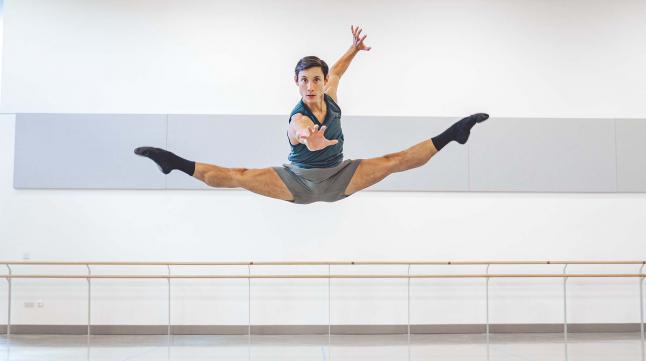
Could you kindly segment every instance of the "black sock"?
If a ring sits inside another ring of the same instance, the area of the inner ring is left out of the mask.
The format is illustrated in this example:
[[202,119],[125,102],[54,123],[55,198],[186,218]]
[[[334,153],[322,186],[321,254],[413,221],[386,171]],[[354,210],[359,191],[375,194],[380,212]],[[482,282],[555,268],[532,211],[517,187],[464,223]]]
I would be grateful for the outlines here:
[[195,169],[195,162],[187,160],[178,156],[173,153],[160,148],[148,147],[139,147],[134,150],[135,154],[149,158],[155,162],[163,173],[166,174],[170,173],[172,170],[177,169],[191,176],[193,176]]
[[442,133],[431,139],[434,145],[438,151],[450,142],[454,140],[461,144],[465,144],[469,137],[471,128],[477,123],[484,121],[489,118],[489,115],[484,113],[478,113],[462,119],[454,124]]

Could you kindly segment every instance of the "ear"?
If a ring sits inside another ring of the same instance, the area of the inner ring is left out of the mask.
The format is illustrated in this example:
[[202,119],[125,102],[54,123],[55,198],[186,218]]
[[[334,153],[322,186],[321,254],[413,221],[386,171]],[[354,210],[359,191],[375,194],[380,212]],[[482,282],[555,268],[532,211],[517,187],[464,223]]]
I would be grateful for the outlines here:
[[298,84],[298,77],[296,74],[294,77],[294,81],[297,86]]

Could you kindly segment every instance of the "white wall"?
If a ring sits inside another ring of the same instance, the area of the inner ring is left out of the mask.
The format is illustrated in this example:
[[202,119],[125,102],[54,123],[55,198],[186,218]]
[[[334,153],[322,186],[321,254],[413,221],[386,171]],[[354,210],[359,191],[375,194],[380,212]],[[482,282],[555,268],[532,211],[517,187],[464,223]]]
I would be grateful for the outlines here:
[[646,113],[643,65],[646,61],[644,43],[646,3],[639,0],[606,1],[602,0],[545,1],[531,0],[461,0],[407,1],[395,5],[390,1],[235,1],[154,1],[11,0],[6,3],[6,29],[3,108],[5,112],[25,112],[285,114],[295,103],[297,92],[292,80],[293,67],[300,56],[317,54],[331,63],[350,46],[350,23],[364,25],[372,51],[358,56],[340,87],[340,100],[346,114],[458,116],[482,110],[497,116],[644,118]]
[[[459,115],[482,110],[498,116],[587,117],[645,117],[642,68],[646,55],[642,44],[644,3],[636,1],[604,2],[482,1],[408,2],[395,8],[388,2],[275,3],[112,1],[20,1],[6,2],[2,101],[4,112],[73,112],[286,114],[298,99],[291,78],[293,65],[302,55],[317,54],[331,61],[349,46],[349,23],[364,24],[374,50],[357,58],[340,88],[341,104],[347,114],[380,115]],[[76,260],[212,260],[527,259],[644,259],[646,194],[361,193],[341,202],[300,207],[239,191],[17,191],[12,188],[14,116],[0,116],[0,259]],[[363,282],[333,282],[333,323],[403,323],[406,318],[405,281]],[[266,287],[254,281],[253,323],[303,324],[327,322],[326,282],[273,282],[282,287]],[[484,321],[483,281],[413,282],[413,323],[475,323]],[[94,323],[166,323],[165,282],[124,283],[107,281],[95,287]],[[492,281],[492,322],[561,322],[560,281]],[[245,284],[187,283],[176,288],[173,323],[247,323]],[[15,283],[13,323],[85,323],[84,281],[61,281],[46,289],[28,286],[48,282]],[[603,280],[595,284],[571,279],[570,322],[638,322],[639,316],[637,280]],[[44,299],[44,309],[24,309],[23,301]],[[6,284],[0,284],[0,307],[6,306]],[[521,272],[538,270],[514,267],[491,271]],[[540,269],[560,273],[560,266]],[[259,57],[267,64],[253,67]],[[483,271],[467,268],[452,272]],[[635,267],[616,270],[635,272]],[[7,320],[0,310],[0,322]]]

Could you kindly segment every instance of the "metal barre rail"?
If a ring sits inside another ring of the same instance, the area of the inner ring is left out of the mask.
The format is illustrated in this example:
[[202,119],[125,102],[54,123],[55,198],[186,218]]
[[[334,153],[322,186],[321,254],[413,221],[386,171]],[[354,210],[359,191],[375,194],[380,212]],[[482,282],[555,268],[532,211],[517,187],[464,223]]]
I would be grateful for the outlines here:
[[411,261],[400,260],[396,261],[262,261],[256,262],[252,261],[212,262],[140,262],[136,261],[130,262],[87,261],[85,262],[77,261],[73,262],[61,261],[0,261],[0,264],[7,265],[92,265],[117,266],[121,265],[162,266],[188,266],[192,265],[197,266],[297,266],[313,265],[311,266],[346,265],[576,265],[607,265],[612,264],[635,265],[646,264],[646,260],[604,261],[568,260],[541,260],[525,261],[519,260],[507,261],[491,260],[469,261]]
[[[639,278],[640,312],[640,325],[642,353],[642,360],[644,360],[644,325],[643,302],[643,282],[646,276],[643,272],[646,260],[598,261],[573,260],[569,261],[558,260],[528,261],[510,260],[506,261],[491,260],[487,261],[312,261],[208,262],[125,262],[87,261],[83,262],[49,261],[0,261],[8,269],[8,273],[0,276],[8,281],[8,300],[7,335],[11,335],[11,292],[13,279],[86,279],[88,284],[88,297],[87,336],[91,335],[91,279],[165,279],[168,283],[168,336],[171,337],[171,279],[248,279],[249,297],[248,335],[251,343],[251,279],[328,279],[328,341],[331,336],[331,288],[330,279],[408,279],[408,305],[407,322],[408,338],[410,343],[410,279],[443,279],[482,278],[486,279],[486,329],[487,344],[489,344],[489,280],[493,278],[563,278],[563,330],[567,360],[567,292],[566,283],[569,278]],[[170,266],[245,266],[248,270],[247,275],[172,275]],[[168,275],[93,275],[90,266],[166,266]],[[420,266],[422,265],[457,265],[479,265],[486,266],[486,274],[411,274],[411,266]],[[562,274],[489,274],[489,267],[493,265],[563,265]],[[330,266],[362,266],[360,265],[381,266],[408,266],[408,274],[332,274]],[[251,266],[327,266],[328,274],[284,274],[252,275]],[[12,266],[86,266],[87,275],[35,274],[13,274]],[[571,274],[565,273],[569,265],[640,265],[639,273],[593,273]]]
[[47,279],[51,278],[62,279],[330,279],[419,279],[442,278],[641,278],[646,277],[646,274],[534,274],[457,274],[453,275],[449,274],[445,275],[392,275],[383,274],[361,275],[332,275],[298,275],[293,275],[0,275],[0,278],[17,279]]

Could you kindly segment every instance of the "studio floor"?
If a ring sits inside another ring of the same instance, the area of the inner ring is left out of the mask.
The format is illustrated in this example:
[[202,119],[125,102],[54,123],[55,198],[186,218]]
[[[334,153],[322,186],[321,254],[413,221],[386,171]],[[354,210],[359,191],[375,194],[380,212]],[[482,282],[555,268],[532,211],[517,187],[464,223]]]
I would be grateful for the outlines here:
[[584,333],[570,334],[566,345],[562,334],[546,333],[534,334],[492,334],[488,346],[484,335],[470,334],[450,334],[412,335],[409,342],[407,335],[333,335],[329,341],[327,335],[283,335],[279,336],[255,335],[250,339],[246,336],[208,336],[186,335],[163,336],[101,335],[86,336],[68,335],[0,335],[0,361],[70,361],[87,360],[114,361],[183,360],[187,361],[210,360],[249,360],[276,361],[297,360],[301,361],[356,360],[386,361],[423,360],[464,361],[470,360],[509,361],[605,360],[618,361],[643,361],[643,346],[640,333]]

